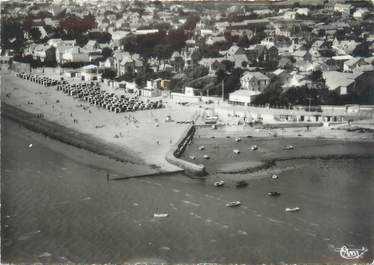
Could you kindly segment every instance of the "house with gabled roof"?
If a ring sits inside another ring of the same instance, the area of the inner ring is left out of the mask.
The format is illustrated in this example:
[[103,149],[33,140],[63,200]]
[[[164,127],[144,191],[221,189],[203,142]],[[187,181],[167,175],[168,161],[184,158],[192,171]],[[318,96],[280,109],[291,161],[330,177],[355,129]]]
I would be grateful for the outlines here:
[[270,82],[270,78],[260,72],[252,72],[246,71],[242,76],[240,80],[241,84],[241,89],[235,91],[229,94],[229,103],[236,105],[249,106],[253,101],[256,96],[260,94],[265,88],[269,86]]
[[336,91],[341,95],[343,95],[350,94],[355,87],[356,82],[359,77],[364,73],[362,72],[350,73],[346,73],[335,71],[325,71],[327,72],[323,72],[323,77],[325,80],[326,85],[328,89],[332,91]]
[[364,65],[370,65],[370,64],[366,62],[363,58],[352,58],[352,59],[345,61],[343,65],[343,71],[346,72],[352,72]]
[[260,72],[251,72],[247,71],[241,76],[240,81],[242,90],[243,89],[262,92],[263,90],[269,86],[270,82],[270,78],[262,73]]

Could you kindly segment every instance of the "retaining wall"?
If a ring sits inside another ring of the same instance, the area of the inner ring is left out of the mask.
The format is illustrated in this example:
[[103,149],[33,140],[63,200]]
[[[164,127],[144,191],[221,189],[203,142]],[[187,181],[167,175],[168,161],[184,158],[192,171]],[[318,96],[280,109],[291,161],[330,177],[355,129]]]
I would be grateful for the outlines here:
[[192,139],[196,129],[194,125],[189,125],[182,137],[174,144],[170,150],[166,155],[166,160],[170,163],[175,165],[183,169],[187,175],[196,176],[202,176],[206,175],[205,166],[200,164],[196,164],[180,159],[181,154],[183,153],[188,144]]

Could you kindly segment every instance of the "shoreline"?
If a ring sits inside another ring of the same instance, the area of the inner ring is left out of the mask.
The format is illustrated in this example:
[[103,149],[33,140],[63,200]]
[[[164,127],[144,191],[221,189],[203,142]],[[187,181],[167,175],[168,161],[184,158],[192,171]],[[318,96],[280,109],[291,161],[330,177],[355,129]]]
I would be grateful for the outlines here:
[[[206,139],[215,138],[219,139],[226,138],[233,138],[237,137],[244,138],[258,138],[263,140],[268,139],[290,139],[294,138],[338,141],[351,142],[374,142],[374,130],[369,130],[363,134],[356,131],[349,131],[346,129],[342,129],[338,127],[310,127],[308,132],[305,127],[283,128],[252,127],[238,127],[231,126],[229,127],[218,128],[214,130],[210,128],[203,127],[199,127],[196,134],[199,138]],[[360,127],[359,125],[352,125],[353,128]]]
[[[171,102],[166,102],[166,108],[155,111],[144,111],[132,113],[116,114],[111,113],[65,95],[51,87],[46,88],[36,84],[7,75],[2,77],[2,89],[12,96],[2,99],[2,114],[11,119],[34,131],[41,133],[59,141],[130,165],[143,168],[138,175],[140,176],[161,174],[171,172],[198,173],[195,175],[203,175],[204,166],[196,164],[188,159],[179,158],[180,154],[175,152],[188,136],[189,126],[178,124],[179,121],[195,119],[197,111],[201,116],[201,109],[181,107]],[[214,129],[197,126],[193,141],[199,138],[203,139],[233,137],[256,138],[269,140],[299,138],[297,139],[334,140],[353,142],[374,142],[374,136],[373,131],[364,132],[350,131],[337,127],[310,127],[307,131],[304,127],[290,128],[273,128],[232,125],[228,123],[225,127]],[[248,168],[241,165],[235,169],[235,165],[226,171],[251,171],[258,167],[262,168],[266,161]],[[167,117],[172,116],[172,122],[162,121]],[[73,118],[80,122],[72,122]],[[43,118],[39,117],[41,113]]]
[[337,155],[330,155],[302,156],[282,158],[267,159],[260,161],[261,165],[258,165],[250,167],[234,170],[226,170],[222,169],[217,171],[218,174],[229,175],[240,174],[257,173],[263,170],[270,169],[277,166],[277,162],[283,162],[299,160],[336,160],[359,159],[374,159],[374,154],[361,154],[354,155],[344,154],[340,155],[336,154]]
[[[204,138],[206,137],[195,138],[193,144],[186,151],[182,158],[190,161],[189,157],[193,155],[196,159],[195,162],[204,164],[209,175],[206,181],[213,182],[223,180],[233,183],[243,180],[250,180],[254,177],[259,176],[270,176],[278,173],[284,163],[295,165],[300,161],[310,161],[306,163],[314,163],[314,161],[321,161],[321,163],[332,161],[357,160],[374,159],[373,142],[363,141],[345,141],[341,139],[330,139],[286,137],[255,137],[243,138],[238,142],[233,139],[236,137],[224,138]],[[292,145],[296,148],[292,150],[284,150],[283,148],[288,145]],[[257,145],[259,149],[255,152],[250,150],[251,145]],[[204,159],[202,155],[207,155],[211,158],[208,160]],[[239,154],[232,153],[234,149],[239,149]],[[203,144],[205,148],[204,151],[198,150]]]
[[[172,102],[165,102],[166,107],[156,110],[144,110],[136,112],[118,113],[111,112],[65,94],[53,87],[44,87],[35,83],[24,80],[10,74],[1,76],[3,81],[1,86],[3,91],[2,99],[3,103],[18,109],[17,113],[24,113],[20,115],[23,124],[30,119],[34,119],[36,124],[28,123],[34,130],[39,131],[41,127],[39,115],[49,122],[44,124],[48,128],[52,128],[53,137],[78,147],[82,147],[98,154],[103,154],[120,161],[128,162],[146,167],[145,173],[181,172],[181,168],[169,163],[165,158],[175,142],[182,136],[187,124],[179,124],[173,121],[183,120],[194,115],[196,109],[182,109]],[[166,118],[172,116],[172,122],[168,122]],[[42,130],[45,135],[50,133]]]
[[[63,126],[55,122],[50,121],[16,107],[3,102],[1,102],[1,115],[34,132],[39,133],[59,142],[103,156],[118,162],[125,163],[135,166],[141,167],[144,171],[143,175],[154,175],[167,173],[156,167],[147,164],[139,158],[136,157],[121,147],[104,141],[91,135],[85,134]],[[137,176],[128,176],[132,178]]]

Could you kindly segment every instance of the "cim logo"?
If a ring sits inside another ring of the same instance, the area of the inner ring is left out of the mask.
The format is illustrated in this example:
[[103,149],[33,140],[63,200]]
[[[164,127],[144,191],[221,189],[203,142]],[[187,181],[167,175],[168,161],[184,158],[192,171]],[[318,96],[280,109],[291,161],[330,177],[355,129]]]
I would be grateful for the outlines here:
[[350,260],[363,258],[364,254],[369,250],[365,247],[360,248],[362,249],[357,249],[349,248],[346,246],[342,246],[341,248],[337,248],[335,252],[339,252],[342,258]]

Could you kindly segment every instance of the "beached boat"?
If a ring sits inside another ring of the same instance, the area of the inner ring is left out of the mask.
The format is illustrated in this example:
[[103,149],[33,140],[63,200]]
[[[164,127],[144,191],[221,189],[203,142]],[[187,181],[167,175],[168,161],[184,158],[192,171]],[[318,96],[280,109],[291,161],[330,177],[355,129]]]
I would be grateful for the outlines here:
[[204,150],[205,148],[205,146],[201,146],[200,145],[199,150]]
[[154,213],[153,217],[158,218],[164,218],[169,216],[169,214],[165,213]]
[[258,150],[258,146],[257,145],[253,145],[253,147],[252,145],[250,149],[253,151]]
[[235,154],[239,154],[240,152],[240,150],[236,149],[234,149],[233,152]]
[[280,193],[278,192],[268,192],[267,195],[270,196],[274,197],[279,196],[280,196]]
[[272,179],[278,179],[278,176],[275,174],[273,174],[272,177]]
[[208,159],[211,158],[207,155],[204,155],[203,157],[204,159]]
[[230,202],[225,205],[228,207],[234,207],[242,205],[241,204],[241,202],[239,201],[232,201],[234,202]]
[[284,147],[284,150],[290,150],[294,149],[294,146],[292,145],[288,145]]
[[224,182],[225,183],[223,180],[221,181],[214,182],[214,186],[216,187],[220,187],[224,186]]
[[295,208],[286,208],[285,211],[288,212],[296,212],[302,210],[298,207],[293,207]]

